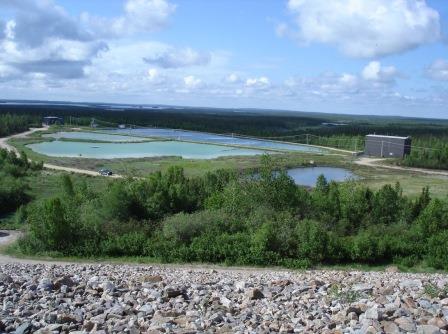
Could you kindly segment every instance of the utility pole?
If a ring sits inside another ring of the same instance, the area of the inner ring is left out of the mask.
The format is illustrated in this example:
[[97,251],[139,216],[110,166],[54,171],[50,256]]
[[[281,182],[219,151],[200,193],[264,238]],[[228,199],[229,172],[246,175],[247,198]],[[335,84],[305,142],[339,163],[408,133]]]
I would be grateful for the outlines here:
[[309,134],[306,134],[306,144],[309,145]]
[[383,157],[383,150],[384,146],[384,142],[382,139],[381,144],[381,157]]

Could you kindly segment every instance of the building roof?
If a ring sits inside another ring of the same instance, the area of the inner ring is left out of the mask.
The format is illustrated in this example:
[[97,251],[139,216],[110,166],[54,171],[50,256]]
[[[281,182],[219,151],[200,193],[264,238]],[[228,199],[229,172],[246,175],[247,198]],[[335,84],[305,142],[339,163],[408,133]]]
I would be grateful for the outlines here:
[[399,136],[394,136],[382,135],[370,134],[365,137],[382,138],[399,139],[403,139],[403,140],[411,138],[409,136],[405,137]]

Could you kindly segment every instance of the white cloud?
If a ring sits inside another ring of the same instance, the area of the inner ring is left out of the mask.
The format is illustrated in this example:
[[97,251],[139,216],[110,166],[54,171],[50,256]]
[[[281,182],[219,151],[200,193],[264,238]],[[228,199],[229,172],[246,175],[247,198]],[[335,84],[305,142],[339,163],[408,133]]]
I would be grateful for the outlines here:
[[376,61],[372,61],[367,64],[362,71],[362,76],[365,80],[381,82],[393,82],[399,74],[397,70],[394,66],[382,66],[380,62]]
[[99,37],[120,37],[139,32],[153,32],[165,27],[168,23],[170,16],[177,10],[175,5],[166,0],[127,0],[124,6],[124,15],[112,19],[89,15],[89,13],[82,13],[81,19],[85,26],[94,34]]
[[190,75],[183,78],[184,84],[187,89],[191,89],[199,87],[202,83],[202,80],[192,75]]
[[150,56],[144,57],[143,59],[146,63],[158,66],[162,68],[177,68],[193,66],[201,66],[209,64],[211,57],[210,53],[200,52],[196,51],[191,48],[187,48],[177,49],[171,47],[168,49]]
[[438,59],[433,62],[426,70],[426,75],[430,78],[434,80],[448,81],[448,60],[442,59]]
[[232,73],[228,75],[225,79],[226,82],[231,83],[238,83],[242,81],[242,80],[236,73]]
[[346,73],[344,73],[340,76],[339,81],[340,83],[344,85],[351,86],[355,86],[357,85],[359,80],[358,80],[357,76],[350,74]]
[[148,70],[148,76],[150,80],[154,80],[158,78],[159,74],[158,70],[154,68]]
[[9,1],[0,2],[0,6],[6,6],[15,16],[6,22],[3,36],[0,40],[0,65],[3,69],[7,68],[9,73],[16,74],[8,77],[12,79],[28,76],[33,79],[50,77],[55,78],[79,78],[84,76],[86,67],[90,65],[92,61],[102,51],[107,50],[107,45],[103,42],[94,40],[89,32],[79,27],[76,20],[66,13],[64,9],[56,5],[51,1],[35,1],[23,0]]
[[[289,0],[288,9],[295,19],[299,31],[289,34],[303,43],[318,42],[337,46],[343,53],[351,57],[368,58],[400,53],[417,47],[422,44],[439,40],[441,33],[439,13],[427,5],[425,0],[293,0]],[[277,33],[285,35],[288,29],[283,23],[277,27]]]
[[263,76],[262,77],[256,78],[248,78],[245,83],[247,87],[265,87],[270,85],[270,81],[267,77]]

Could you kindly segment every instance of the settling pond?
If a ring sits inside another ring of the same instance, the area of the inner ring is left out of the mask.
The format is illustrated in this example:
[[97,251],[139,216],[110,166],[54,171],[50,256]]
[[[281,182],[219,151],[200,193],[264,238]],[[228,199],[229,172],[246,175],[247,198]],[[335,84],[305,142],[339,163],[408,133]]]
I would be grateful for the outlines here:
[[49,156],[58,157],[78,157],[100,159],[129,158],[159,157],[166,156],[180,156],[187,159],[212,159],[225,156],[246,156],[259,155],[265,153],[264,151],[214,145],[174,141],[157,141],[137,143],[96,143],[82,142],[60,141],[53,141],[51,142],[44,142],[28,145],[29,148],[38,153]]
[[325,153],[326,150],[315,147],[297,144],[291,144],[259,139],[235,137],[224,135],[220,135],[202,132],[171,129],[155,128],[145,128],[143,129],[118,129],[108,130],[109,133],[122,134],[126,134],[132,136],[163,138],[196,142],[201,142],[251,147],[257,149],[268,149],[303,152],[318,153]]
[[[45,134],[44,137],[58,139],[65,138],[74,140],[70,141],[55,140],[50,142],[44,142],[27,145],[29,148],[38,153],[49,156],[58,157],[80,157],[101,159],[157,157],[168,156],[178,156],[188,159],[212,159],[227,156],[250,156],[271,153],[286,151],[321,153],[328,151],[314,147],[254,139],[239,138],[205,133],[166,129],[117,129],[100,132],[59,132],[51,134]],[[76,139],[83,140],[78,142]]]
[[108,134],[93,132],[56,132],[58,133],[44,134],[43,137],[49,138],[62,139],[60,138],[69,139],[77,140],[75,139],[86,140],[94,140],[112,142],[139,142],[147,140],[146,138],[129,136],[125,135],[118,135]]
[[310,187],[314,187],[319,176],[322,174],[324,175],[328,182],[333,181],[338,182],[342,182],[347,181],[351,179],[360,179],[357,175],[347,169],[335,167],[305,167],[301,168],[288,169],[287,173],[294,181],[297,185],[301,185]]

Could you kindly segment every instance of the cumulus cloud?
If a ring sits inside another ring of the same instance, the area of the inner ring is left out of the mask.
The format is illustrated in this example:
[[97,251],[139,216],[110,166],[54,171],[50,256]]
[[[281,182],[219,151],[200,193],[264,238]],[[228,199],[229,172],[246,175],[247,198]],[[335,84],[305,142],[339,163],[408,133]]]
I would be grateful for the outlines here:
[[441,35],[440,18],[438,12],[427,5],[425,0],[335,0],[330,1],[324,0],[288,0],[288,11],[293,15],[298,31],[290,31],[284,23],[280,24],[277,28],[277,33],[281,35],[289,34],[303,43],[318,42],[337,46],[345,55],[360,58],[370,58],[399,53],[415,48],[422,44],[438,40]]
[[196,66],[207,65],[210,61],[211,57],[209,53],[207,53],[196,51],[190,48],[176,49],[171,47],[169,49],[151,56],[144,57],[143,59],[146,63],[158,66],[162,68],[179,68],[183,67]]
[[395,87],[396,79],[401,77],[399,71],[393,66],[383,66],[379,61],[371,61],[358,73],[324,73],[318,76],[312,77],[293,77],[285,81],[284,86],[286,91],[292,96],[314,96],[322,98],[346,99],[350,99],[355,97],[366,96],[371,99],[375,99],[379,96],[392,96]]
[[77,25],[76,20],[67,14],[64,9],[56,5],[51,1],[39,1],[19,0],[15,1],[5,0],[0,5],[5,7],[14,13],[14,17],[6,22],[3,36],[0,40],[0,65],[4,68],[9,68],[8,73],[13,73],[16,78],[28,75],[40,77],[69,78],[78,78],[84,76],[86,66],[90,65],[92,60],[102,51],[107,49],[107,45],[103,42],[95,40],[89,32],[82,29]]
[[394,66],[382,66],[380,62],[376,61],[372,61],[367,64],[362,71],[362,76],[365,80],[381,82],[393,82],[399,74],[397,70]]
[[245,85],[248,87],[266,87],[270,85],[270,81],[267,77],[263,76],[262,77],[256,78],[248,78],[246,81]]
[[120,37],[139,32],[153,32],[159,30],[167,25],[170,17],[176,10],[176,6],[165,0],[127,0],[124,6],[124,15],[110,19],[91,15],[88,13],[83,13],[81,19],[86,28],[90,30],[94,34],[99,37]]
[[190,75],[183,78],[184,84],[187,89],[191,89],[199,87],[202,83],[202,80],[192,75]]
[[442,59],[438,59],[433,62],[426,70],[426,75],[430,78],[434,80],[448,81],[448,60]]
[[56,5],[51,1],[40,1],[18,0],[16,1],[10,1],[0,2],[0,7],[4,7],[15,10],[16,14],[15,20],[9,21],[9,30],[13,29],[14,37],[17,43],[24,46],[34,47],[42,45],[47,38],[57,38],[70,40],[87,41],[92,40],[91,34],[78,26],[77,21],[73,18],[61,7]]
[[153,68],[148,70],[148,77],[150,80],[154,80],[158,78],[159,74],[157,69],[156,69]]
[[228,75],[225,79],[226,82],[231,83],[238,83],[242,81],[242,80],[236,73],[232,73]]

